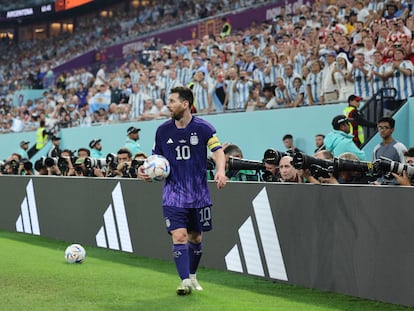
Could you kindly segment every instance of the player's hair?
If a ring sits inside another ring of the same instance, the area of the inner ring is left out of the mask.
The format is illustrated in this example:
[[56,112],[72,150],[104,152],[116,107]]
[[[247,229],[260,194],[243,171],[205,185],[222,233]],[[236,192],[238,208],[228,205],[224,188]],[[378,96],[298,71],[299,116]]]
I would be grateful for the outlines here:
[[178,93],[179,97],[179,98],[181,101],[185,100],[189,102],[189,107],[191,107],[193,105],[194,97],[192,90],[188,87],[179,86],[179,87],[172,88],[170,92],[171,94],[176,93]]

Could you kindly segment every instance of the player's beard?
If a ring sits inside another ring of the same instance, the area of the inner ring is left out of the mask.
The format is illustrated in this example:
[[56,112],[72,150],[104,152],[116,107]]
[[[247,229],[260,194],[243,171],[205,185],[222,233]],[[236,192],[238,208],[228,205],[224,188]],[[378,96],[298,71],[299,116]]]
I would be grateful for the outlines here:
[[178,121],[182,119],[184,115],[185,109],[180,109],[182,110],[175,111],[171,111],[171,117],[176,120]]

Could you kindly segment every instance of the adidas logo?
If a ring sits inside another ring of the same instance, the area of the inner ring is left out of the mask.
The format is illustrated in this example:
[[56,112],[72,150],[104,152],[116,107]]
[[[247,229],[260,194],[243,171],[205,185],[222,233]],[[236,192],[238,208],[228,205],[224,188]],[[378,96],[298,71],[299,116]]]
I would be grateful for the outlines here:
[[118,182],[112,193],[113,206],[111,203],[104,214],[104,225],[101,227],[96,235],[96,242],[98,247],[108,248],[116,250],[120,250],[128,252],[133,252],[129,229],[126,214],[123,196],[120,184]]
[[[266,190],[264,187],[252,202],[256,223],[258,230],[258,235],[256,235],[255,228],[251,216],[246,220],[238,230],[243,258],[242,259],[239,247],[236,243],[225,257],[226,266],[228,270],[243,273],[247,272],[249,274],[281,280],[288,281],[288,279],[276,229]],[[264,257],[261,259],[258,239],[260,240]],[[267,273],[264,272],[267,267]]]
[[21,204],[21,213],[18,217],[16,224],[16,232],[22,232],[30,234],[40,235],[39,223],[35,198],[32,179],[30,180],[26,187],[26,195]]
[[173,144],[174,143],[172,139],[170,137],[167,141],[167,144]]

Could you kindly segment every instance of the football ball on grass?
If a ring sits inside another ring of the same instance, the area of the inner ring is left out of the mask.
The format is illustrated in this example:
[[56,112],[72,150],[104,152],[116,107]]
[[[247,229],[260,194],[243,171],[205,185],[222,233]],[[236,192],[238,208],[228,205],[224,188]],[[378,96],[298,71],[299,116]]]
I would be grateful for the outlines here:
[[84,248],[79,244],[71,244],[66,248],[65,253],[65,258],[66,262],[71,264],[73,263],[77,263],[79,264],[83,262],[86,256],[86,252]]
[[167,159],[164,157],[160,155],[151,155],[144,161],[143,165],[145,173],[149,175],[151,179],[156,181],[160,181],[168,177],[170,173],[170,165]]

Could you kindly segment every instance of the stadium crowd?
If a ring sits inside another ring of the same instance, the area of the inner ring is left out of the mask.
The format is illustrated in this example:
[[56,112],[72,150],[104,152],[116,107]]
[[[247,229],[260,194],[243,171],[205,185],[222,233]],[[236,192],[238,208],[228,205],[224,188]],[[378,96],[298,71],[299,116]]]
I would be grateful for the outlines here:
[[[6,93],[1,101],[2,132],[35,130],[42,119],[48,128],[63,128],[121,121],[140,121],[168,117],[165,105],[166,96],[171,88],[180,85],[191,86],[195,95],[195,112],[200,114],[296,107],[346,101],[353,95],[366,101],[383,88],[391,87],[397,90],[396,100],[402,102],[414,94],[413,40],[414,18],[412,5],[404,1],[341,1],[332,4],[328,1],[315,1],[312,7],[304,5],[289,13],[284,6],[273,20],[256,23],[245,29],[227,29],[219,35],[211,35],[185,42],[179,39],[169,46],[155,40],[145,42],[143,52],[126,54],[124,63],[111,70],[105,65],[106,55],[101,53],[101,66],[95,74],[86,68],[75,68],[56,77],[52,68],[69,57],[90,48],[101,49],[110,44],[153,30],[153,21],[162,18],[166,26],[189,20],[185,16],[194,13],[194,7],[174,7],[188,14],[175,14],[170,4],[160,17],[160,6],[155,6],[135,17],[116,15],[111,22],[100,20],[84,20],[71,38],[53,38],[48,42],[21,43],[13,56],[8,52],[10,58],[19,57],[19,62],[11,62],[0,71],[0,80]],[[13,92],[23,87],[47,89],[41,98],[25,103],[20,107],[11,107],[10,102]],[[215,1],[211,1],[204,7],[196,1],[199,17],[204,17],[202,11],[212,14],[221,13],[213,10]],[[39,45],[48,46],[55,45],[56,55],[45,55]],[[232,6],[250,5],[252,1],[231,1]],[[223,26],[230,21],[223,19]],[[39,52],[29,54],[30,49]]]

